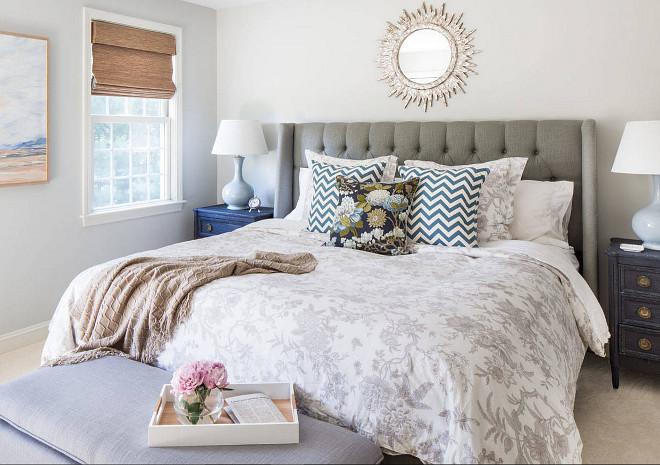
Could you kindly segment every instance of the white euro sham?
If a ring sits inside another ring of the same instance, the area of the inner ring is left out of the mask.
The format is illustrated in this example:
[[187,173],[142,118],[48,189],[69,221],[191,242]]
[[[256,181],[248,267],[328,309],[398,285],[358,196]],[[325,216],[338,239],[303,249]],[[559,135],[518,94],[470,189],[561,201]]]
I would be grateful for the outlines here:
[[551,182],[524,180],[519,183],[514,196],[514,218],[511,224],[511,231],[513,239],[536,242],[547,245],[551,245],[563,248],[568,248],[568,226],[571,214],[574,183],[569,181],[557,181]]
[[305,197],[308,187],[311,182],[311,169],[307,168],[300,168],[299,175],[299,197],[296,205],[293,211],[286,215],[284,219],[299,222],[304,221],[305,207]]

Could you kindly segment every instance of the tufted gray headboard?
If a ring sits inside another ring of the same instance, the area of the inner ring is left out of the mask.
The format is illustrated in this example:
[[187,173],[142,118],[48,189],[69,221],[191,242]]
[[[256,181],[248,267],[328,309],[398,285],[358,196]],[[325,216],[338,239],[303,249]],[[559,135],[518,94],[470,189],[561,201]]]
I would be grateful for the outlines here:
[[429,160],[448,165],[458,165],[484,162],[506,157],[529,157],[523,179],[548,181],[563,180],[573,181],[575,185],[572,213],[569,228],[569,242],[582,262],[583,275],[594,291],[597,292],[597,256],[596,147],[595,124],[594,120],[548,120],[540,121],[424,122],[326,123],[281,124],[279,128],[277,188],[275,195],[275,217],[283,217],[291,211],[298,198],[298,175],[300,167],[306,167],[305,149],[340,158],[365,159],[388,155],[397,155],[401,164],[406,159]]

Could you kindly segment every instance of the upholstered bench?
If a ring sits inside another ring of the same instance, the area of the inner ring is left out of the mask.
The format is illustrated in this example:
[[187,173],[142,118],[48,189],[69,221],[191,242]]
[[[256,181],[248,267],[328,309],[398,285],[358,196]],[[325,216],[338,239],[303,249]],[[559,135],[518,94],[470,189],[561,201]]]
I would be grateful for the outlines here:
[[170,382],[171,374],[159,369],[117,357],[105,358],[76,365],[41,369],[13,381],[0,385],[0,463],[178,463],[191,464],[224,463],[379,463],[382,459],[381,451],[373,442],[346,429],[300,415],[300,443],[283,445],[153,448],[147,447],[147,427],[162,385]]

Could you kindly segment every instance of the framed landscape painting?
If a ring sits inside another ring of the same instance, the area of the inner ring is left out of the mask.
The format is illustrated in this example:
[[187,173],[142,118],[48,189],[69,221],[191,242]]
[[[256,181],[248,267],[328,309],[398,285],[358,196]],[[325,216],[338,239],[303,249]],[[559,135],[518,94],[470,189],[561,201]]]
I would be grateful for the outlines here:
[[12,185],[48,182],[48,39],[44,38],[0,31],[0,187]]

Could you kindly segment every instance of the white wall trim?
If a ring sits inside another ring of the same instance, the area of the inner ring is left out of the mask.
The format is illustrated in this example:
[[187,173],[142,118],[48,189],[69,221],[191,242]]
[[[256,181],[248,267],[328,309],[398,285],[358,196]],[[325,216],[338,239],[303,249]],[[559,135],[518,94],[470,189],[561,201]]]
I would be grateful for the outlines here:
[[46,321],[41,323],[1,335],[0,336],[0,354],[12,351],[43,340],[48,336],[48,326],[51,321]]
[[217,10],[239,6],[242,6],[250,4],[261,3],[268,1],[269,0],[184,0],[184,1],[215,9]]
[[81,215],[84,227],[94,226],[119,221],[124,221],[151,216],[181,211],[186,203],[186,201],[165,201],[158,203],[151,203],[144,205],[134,205],[129,207],[116,210],[102,211],[85,215]]

